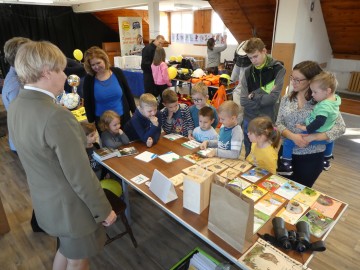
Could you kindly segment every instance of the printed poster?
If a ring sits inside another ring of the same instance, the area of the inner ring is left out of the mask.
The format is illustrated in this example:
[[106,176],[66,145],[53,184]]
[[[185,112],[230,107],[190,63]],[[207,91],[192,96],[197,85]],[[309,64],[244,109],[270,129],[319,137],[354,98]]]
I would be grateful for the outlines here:
[[123,56],[130,55],[130,51],[132,51],[137,42],[137,36],[140,35],[142,36],[142,18],[140,17],[118,17],[119,32],[120,38],[121,56]]

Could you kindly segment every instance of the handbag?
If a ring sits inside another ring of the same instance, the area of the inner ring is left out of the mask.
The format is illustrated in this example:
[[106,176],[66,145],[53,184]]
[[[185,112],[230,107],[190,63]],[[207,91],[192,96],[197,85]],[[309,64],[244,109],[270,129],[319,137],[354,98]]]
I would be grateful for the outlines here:
[[254,202],[250,199],[240,196],[241,193],[237,194],[224,186],[212,182],[211,191],[208,224],[208,229],[218,236],[237,250],[243,253],[252,243],[254,217]]

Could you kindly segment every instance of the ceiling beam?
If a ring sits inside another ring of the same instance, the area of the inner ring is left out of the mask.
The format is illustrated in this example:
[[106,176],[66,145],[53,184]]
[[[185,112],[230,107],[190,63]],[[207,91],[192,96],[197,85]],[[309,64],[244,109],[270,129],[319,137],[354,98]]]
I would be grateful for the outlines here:
[[74,12],[77,13],[93,12],[110,10],[117,9],[132,7],[141,6],[147,6],[149,1],[147,0],[121,0],[123,1],[115,0],[109,0],[105,1],[99,1],[81,4],[75,5],[72,6]]

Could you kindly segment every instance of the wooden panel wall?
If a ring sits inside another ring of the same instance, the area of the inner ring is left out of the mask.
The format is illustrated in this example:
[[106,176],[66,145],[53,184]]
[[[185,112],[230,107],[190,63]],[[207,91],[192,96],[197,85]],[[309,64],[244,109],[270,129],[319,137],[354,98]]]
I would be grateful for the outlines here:
[[205,33],[211,33],[211,28],[212,10],[210,9],[208,10],[200,10],[194,11],[194,28],[193,28],[194,34]]

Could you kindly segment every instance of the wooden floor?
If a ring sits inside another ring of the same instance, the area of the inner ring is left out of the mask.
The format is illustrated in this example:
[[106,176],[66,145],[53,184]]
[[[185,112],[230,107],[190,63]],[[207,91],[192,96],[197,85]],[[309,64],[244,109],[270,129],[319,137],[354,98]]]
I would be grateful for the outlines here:
[[[139,194],[133,191],[131,195],[131,202],[133,222],[132,227],[138,243],[138,248],[134,248],[128,236],[114,242],[106,247],[101,254],[91,259],[91,269],[123,269],[127,270],[136,269],[168,269],[182,257],[196,247],[201,247],[213,256],[221,261],[226,261],[223,257],[153,205]],[[344,114],[349,134],[344,136],[336,142],[335,146],[333,166],[329,172],[324,172],[314,186],[318,190],[351,204],[341,220],[336,226],[326,241],[327,251],[323,253],[318,253],[309,265],[313,270],[344,269],[359,269],[360,261],[360,190],[359,186],[360,162],[360,117]],[[56,250],[56,240],[42,233],[33,233],[29,223],[32,209],[30,196],[24,173],[17,157],[9,150],[6,137],[1,137],[0,142],[0,194],[12,230],[5,235],[0,237],[0,269],[6,270],[19,269],[26,269],[47,270],[51,269],[53,257]],[[121,222],[116,225],[116,230],[121,229]],[[358,139],[357,143],[351,139]]]

